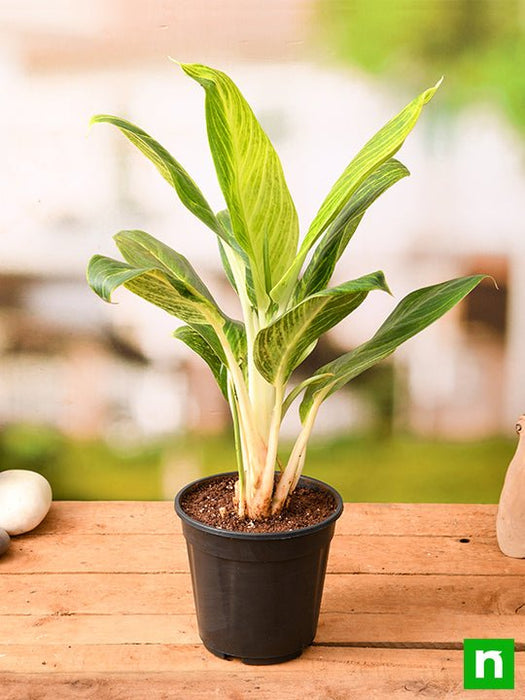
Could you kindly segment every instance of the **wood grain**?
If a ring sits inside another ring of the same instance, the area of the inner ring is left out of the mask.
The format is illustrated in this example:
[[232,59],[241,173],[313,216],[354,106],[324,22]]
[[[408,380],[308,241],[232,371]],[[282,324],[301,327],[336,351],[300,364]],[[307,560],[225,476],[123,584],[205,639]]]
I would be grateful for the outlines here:
[[14,538],[10,552],[0,560],[0,696],[3,700],[53,698],[214,698],[296,698],[304,693],[313,698],[450,697],[487,698],[486,694],[462,690],[462,642],[465,637],[514,637],[517,648],[516,697],[525,697],[525,561],[508,559],[498,551],[494,532],[495,506],[482,505],[347,504],[332,545],[317,637],[314,646],[293,662],[272,667],[247,667],[236,661],[228,663],[214,658],[199,644],[185,545],[171,502],[134,503],[130,502],[56,502],[43,524],[30,534]]
[[[467,537],[474,533],[482,537],[493,536],[496,514],[496,505],[448,504],[426,504],[422,507],[413,504],[361,503],[345,504],[344,512],[336,527],[339,534],[368,535],[415,535],[430,537],[437,535]],[[115,501],[108,502],[94,501],[59,501],[53,503],[50,511],[44,522],[30,535],[37,536],[73,533],[78,534],[171,534],[181,529],[171,501],[145,502]]]
[[[0,615],[121,614],[192,614],[194,610],[190,575],[170,573],[150,574],[126,574],[82,573],[74,574],[54,573],[50,574],[17,574],[1,578]],[[369,574],[327,574],[322,605],[324,613],[344,612],[351,615],[357,612],[382,614],[405,612],[414,608],[422,614],[428,614],[437,608],[442,615],[455,614],[520,615],[525,623],[525,577],[420,575],[388,576]]]
[[[139,534],[135,533],[115,534],[79,534],[72,532],[67,534],[22,536],[15,538],[10,549],[0,562],[0,571],[10,573],[80,573],[85,572],[116,573],[187,573],[189,569],[183,536],[179,534]],[[334,573],[373,573],[387,575],[425,574],[480,575],[491,574],[525,576],[525,560],[511,559],[502,555],[497,546],[495,537],[481,537],[474,534],[468,538],[437,535],[427,537],[410,535],[355,535],[339,534],[333,539],[328,571]]]
[[[237,661],[225,662],[214,658],[199,646],[187,645],[183,647],[160,645],[139,647],[129,646],[78,646],[69,650],[60,645],[44,649],[13,648],[13,653],[19,653],[21,672],[2,676],[2,700],[56,700],[82,698],[97,700],[143,700],[150,697],[167,699],[192,698],[207,700],[211,698],[238,700],[246,698],[295,700],[303,696],[319,700],[347,700],[351,698],[439,698],[462,697],[485,700],[496,695],[481,691],[462,692],[462,653],[458,651],[433,650],[309,648],[300,659],[272,667],[248,667]],[[516,656],[516,688],[523,687],[525,680],[525,654],[519,652]]]

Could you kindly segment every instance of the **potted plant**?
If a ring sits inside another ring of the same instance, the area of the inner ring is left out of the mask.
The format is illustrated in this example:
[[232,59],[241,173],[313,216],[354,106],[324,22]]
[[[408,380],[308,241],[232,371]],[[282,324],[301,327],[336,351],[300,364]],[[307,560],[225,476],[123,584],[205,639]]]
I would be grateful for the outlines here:
[[[182,203],[215,234],[225,274],[239,298],[242,321],[232,319],[222,311],[186,257],[141,230],[117,232],[115,240],[124,262],[95,254],[88,265],[88,283],[103,300],[110,301],[112,292],[120,285],[185,322],[173,333],[206,361],[231,409],[238,472],[192,483],[178,494],[175,505],[187,540],[200,633],[208,649],[221,656],[237,656],[250,663],[272,663],[297,656],[314,639],[329,545],[342,505],[340,496],[326,484],[301,476],[308,443],[320,405],[339,388],[392,353],[399,346],[452,308],[481,281],[482,275],[459,278],[417,290],[402,299],[371,339],[322,367],[309,378],[290,388],[292,373],[313,350],[319,338],[359,306],[371,291],[390,292],[381,270],[330,288],[333,271],[368,207],[393,184],[409,174],[405,166],[393,158],[440,84],[426,90],[376,133],[356,155],[333,186],[300,243],[297,214],[277,154],[240,91],[226,74],[204,65],[190,64],[180,68],[204,88],[208,140],[227,208],[215,214],[188,172],[168,151],[143,130],[119,117],[98,114],[92,121],[114,124],[153,164],[177,193]],[[280,425],[286,412],[298,398],[302,427],[286,460],[278,456]]]

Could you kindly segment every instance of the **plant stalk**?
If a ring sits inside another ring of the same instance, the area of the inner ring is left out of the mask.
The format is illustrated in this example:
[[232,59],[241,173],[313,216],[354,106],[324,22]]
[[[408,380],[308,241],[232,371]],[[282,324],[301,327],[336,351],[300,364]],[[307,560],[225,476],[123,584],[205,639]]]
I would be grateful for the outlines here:
[[239,424],[238,406],[236,401],[235,394],[232,384],[231,379],[228,380],[228,397],[232,415],[237,467],[239,477],[238,482],[238,487],[236,493],[238,514],[241,519],[244,518],[246,507],[246,481],[244,469],[245,456],[244,453],[245,450]]
[[277,514],[281,511],[298,480],[304,463],[308,441],[311,434],[317,413],[324,397],[320,394],[316,398],[310,410],[294,445],[286,467],[279,480],[272,501],[272,513]]
[[268,436],[267,451],[264,469],[258,488],[253,500],[248,503],[248,511],[251,518],[256,518],[267,517],[271,514],[272,506],[272,497],[274,485],[276,463],[280,429],[282,408],[282,404],[284,393],[284,386],[279,383],[274,391],[274,402]]

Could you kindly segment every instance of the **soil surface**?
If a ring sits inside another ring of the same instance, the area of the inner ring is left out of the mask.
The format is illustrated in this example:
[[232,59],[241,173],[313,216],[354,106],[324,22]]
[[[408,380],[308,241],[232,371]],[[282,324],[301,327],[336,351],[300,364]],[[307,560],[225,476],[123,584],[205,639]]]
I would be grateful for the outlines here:
[[332,495],[328,492],[300,486],[296,488],[284,510],[278,515],[254,521],[248,519],[240,520],[233,501],[234,487],[237,478],[232,476],[222,476],[203,482],[187,493],[180,502],[184,512],[192,518],[206,525],[229,531],[266,533],[290,531],[318,524],[330,516],[336,510],[336,504]]

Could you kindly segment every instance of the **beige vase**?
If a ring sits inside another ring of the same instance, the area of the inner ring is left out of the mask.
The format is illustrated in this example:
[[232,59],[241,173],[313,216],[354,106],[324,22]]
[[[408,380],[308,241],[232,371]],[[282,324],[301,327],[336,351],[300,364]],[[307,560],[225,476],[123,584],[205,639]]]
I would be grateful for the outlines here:
[[516,558],[525,558],[525,415],[521,415],[515,427],[519,437],[517,449],[515,454],[509,465],[500,498],[497,516],[496,529],[498,545],[505,555]]

